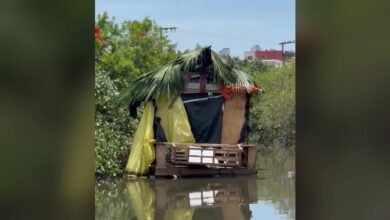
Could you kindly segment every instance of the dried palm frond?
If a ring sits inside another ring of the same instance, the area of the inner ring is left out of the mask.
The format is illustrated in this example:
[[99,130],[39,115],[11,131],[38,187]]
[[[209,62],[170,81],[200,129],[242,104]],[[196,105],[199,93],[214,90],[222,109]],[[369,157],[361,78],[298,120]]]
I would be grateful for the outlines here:
[[[163,99],[172,100],[179,96],[184,89],[186,82],[185,73],[197,71],[200,62],[202,49],[201,48],[197,48],[177,58],[158,69],[142,75],[135,80],[133,86],[123,92],[121,99],[132,104],[153,99]],[[243,86],[249,89],[251,82],[249,75],[241,71],[232,68],[213,51],[211,51],[211,59],[212,63],[210,67],[213,77],[213,83],[218,84],[232,85],[233,84]]]

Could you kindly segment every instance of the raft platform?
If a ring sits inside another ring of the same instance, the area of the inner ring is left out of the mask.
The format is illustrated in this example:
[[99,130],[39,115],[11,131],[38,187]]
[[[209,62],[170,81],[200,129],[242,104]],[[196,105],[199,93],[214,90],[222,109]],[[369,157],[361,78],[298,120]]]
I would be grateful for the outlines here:
[[153,144],[155,148],[156,158],[155,163],[151,168],[152,175],[159,176],[210,176],[224,176],[247,175],[257,174],[256,165],[256,150],[253,145],[241,144],[231,144],[185,143],[180,143],[158,142]]

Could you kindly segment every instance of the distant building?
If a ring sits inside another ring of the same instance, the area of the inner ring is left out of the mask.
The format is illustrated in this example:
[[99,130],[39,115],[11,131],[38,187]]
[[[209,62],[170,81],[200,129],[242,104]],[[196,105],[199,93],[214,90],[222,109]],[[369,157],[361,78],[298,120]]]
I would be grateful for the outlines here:
[[271,49],[267,50],[262,50],[260,46],[259,45],[255,45],[251,47],[250,51],[248,51],[244,52],[244,55],[245,59],[254,60],[261,60],[264,64],[268,65],[277,66],[281,66],[283,63],[283,52],[280,50]]
[[278,50],[266,50],[262,51],[248,51],[244,52],[244,56],[246,59],[255,60],[276,60],[283,61],[283,52]]
[[257,44],[255,44],[255,45],[251,47],[251,51],[261,51],[261,47]]
[[262,60],[260,61],[267,65],[278,67],[279,67],[283,65],[283,61],[274,59],[270,59],[272,60]]
[[230,53],[230,48],[224,48],[222,49],[218,52],[219,56],[224,57],[230,57],[231,56]]

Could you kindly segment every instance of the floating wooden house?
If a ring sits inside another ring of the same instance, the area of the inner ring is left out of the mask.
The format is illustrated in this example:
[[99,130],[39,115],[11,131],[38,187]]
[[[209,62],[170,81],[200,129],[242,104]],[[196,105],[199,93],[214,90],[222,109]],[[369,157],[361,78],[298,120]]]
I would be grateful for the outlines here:
[[249,111],[252,95],[262,91],[251,82],[250,77],[244,72],[237,70],[226,64],[210,47],[196,49],[179,57],[157,70],[145,74],[136,79],[134,86],[130,88],[125,96],[130,100],[129,108],[131,115],[136,116],[137,107],[144,103],[145,107],[135,135],[127,165],[127,172],[131,174],[142,175],[171,176],[239,175],[240,174],[256,174],[256,147],[248,143],[249,125]]

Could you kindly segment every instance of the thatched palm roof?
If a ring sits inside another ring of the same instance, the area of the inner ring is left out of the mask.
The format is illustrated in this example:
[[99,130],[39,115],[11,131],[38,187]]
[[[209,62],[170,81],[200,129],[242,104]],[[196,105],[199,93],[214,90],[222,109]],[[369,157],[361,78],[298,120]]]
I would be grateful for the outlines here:
[[209,48],[197,48],[177,58],[158,69],[144,74],[137,78],[133,86],[126,91],[125,92],[123,98],[132,104],[153,99],[164,98],[171,100],[179,96],[184,89],[186,83],[185,74],[189,72],[197,72],[201,70],[205,70],[212,75],[212,83],[230,85],[234,84],[249,88],[251,81],[249,75],[241,71],[232,68],[212,50]]

